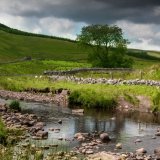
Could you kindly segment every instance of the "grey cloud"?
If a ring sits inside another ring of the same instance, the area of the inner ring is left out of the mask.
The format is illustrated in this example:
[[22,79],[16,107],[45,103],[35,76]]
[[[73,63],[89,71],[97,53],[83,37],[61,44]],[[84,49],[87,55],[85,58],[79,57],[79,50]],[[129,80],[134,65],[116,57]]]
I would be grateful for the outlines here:
[[0,0],[0,17],[4,18],[2,22],[6,22],[14,28],[15,27],[29,31],[63,36],[74,37],[80,29],[77,29],[80,24],[90,24],[101,23],[116,24],[122,28],[127,38],[137,46],[144,47],[144,40],[146,46],[153,45],[158,47],[160,43],[160,7],[160,0],[13,0]]
[[[128,20],[137,23],[151,23],[158,24],[160,23],[160,19],[159,17],[160,15],[156,15],[154,11],[156,7],[160,6],[160,1],[158,0],[144,0],[146,1],[140,0],[87,0],[32,0],[14,0],[11,5],[8,0],[2,0],[2,3],[6,4],[6,12],[9,12],[16,15],[27,17],[38,17],[36,18],[50,17],[54,16],[60,18],[65,18],[70,19],[74,21],[79,21],[89,23],[113,23],[117,21],[118,20]],[[5,9],[0,7],[0,9],[4,10]]]

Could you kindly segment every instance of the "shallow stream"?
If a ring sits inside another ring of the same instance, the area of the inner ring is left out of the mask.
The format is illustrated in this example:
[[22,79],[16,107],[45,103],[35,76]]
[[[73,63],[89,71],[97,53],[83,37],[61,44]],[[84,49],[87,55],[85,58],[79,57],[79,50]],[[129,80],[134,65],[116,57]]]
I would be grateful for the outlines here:
[[[115,146],[118,142],[122,143],[122,148],[119,152],[133,152],[137,149],[142,147],[146,149],[148,153],[152,154],[154,149],[160,145],[160,137],[156,137],[156,139],[151,139],[155,134],[158,127],[160,127],[160,116],[156,116],[152,114],[135,112],[129,113],[121,113],[119,112],[115,113],[104,111],[100,111],[92,109],[85,110],[84,115],[80,116],[71,114],[71,109],[64,107],[57,106],[53,104],[48,104],[29,102],[21,102],[22,110],[25,113],[33,113],[40,117],[42,117],[42,121],[46,122],[45,130],[49,132],[49,136],[47,140],[39,140],[37,141],[29,139],[37,145],[42,145],[57,144],[67,150],[79,145],[77,141],[68,141],[73,139],[75,133],[80,132],[85,132],[90,133],[96,131],[106,131],[110,136],[112,140],[109,143],[101,145],[100,150],[115,151]],[[49,131],[49,128],[57,128],[61,130],[57,133],[53,132],[54,131]],[[140,139],[143,141],[140,143],[135,143],[135,139]],[[61,141],[57,139],[61,137],[68,140],[63,140]],[[58,120],[62,120],[62,124],[58,124]],[[0,101],[4,101],[2,98]]]

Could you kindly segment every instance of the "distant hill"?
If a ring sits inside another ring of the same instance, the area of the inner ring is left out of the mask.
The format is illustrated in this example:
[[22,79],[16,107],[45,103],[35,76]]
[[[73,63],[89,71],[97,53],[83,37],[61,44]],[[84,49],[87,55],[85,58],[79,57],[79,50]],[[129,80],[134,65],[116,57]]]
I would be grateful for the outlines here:
[[[0,63],[15,61],[20,60],[24,60],[25,58],[32,59],[49,59],[56,60],[71,61],[84,62],[88,59],[87,58],[88,55],[86,50],[84,50],[77,45],[76,41],[64,38],[39,34],[30,33],[11,28],[5,25],[1,24],[0,25]],[[133,57],[137,60],[141,60],[160,61],[160,54],[159,52],[149,51],[150,52],[139,50],[133,50],[129,49],[127,55]]]
[[69,39],[60,37],[45,35],[41,34],[31,33],[23,31],[16,29],[11,28],[5,25],[0,23],[0,30],[10,33],[18,35],[31,36],[45,38],[55,39],[59,40],[63,40],[71,42],[75,42],[76,41]]

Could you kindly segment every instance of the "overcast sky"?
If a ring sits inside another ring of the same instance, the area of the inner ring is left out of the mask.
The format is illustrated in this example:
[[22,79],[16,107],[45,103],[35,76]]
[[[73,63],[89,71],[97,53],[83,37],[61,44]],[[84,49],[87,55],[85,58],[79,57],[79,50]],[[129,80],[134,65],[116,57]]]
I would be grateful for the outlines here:
[[14,28],[31,32],[58,36],[70,38],[75,39],[77,34],[79,34],[82,26],[92,24],[115,24],[122,28],[125,35],[131,43],[129,47],[135,48],[155,50],[160,50],[160,0],[0,0],[0,22]]

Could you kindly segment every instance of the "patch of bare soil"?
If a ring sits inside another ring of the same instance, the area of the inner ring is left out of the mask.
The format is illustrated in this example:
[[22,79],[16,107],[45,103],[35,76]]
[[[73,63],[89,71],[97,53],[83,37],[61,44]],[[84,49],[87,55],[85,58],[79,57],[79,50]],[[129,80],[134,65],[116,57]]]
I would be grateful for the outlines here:
[[124,97],[120,97],[118,101],[118,105],[117,109],[121,111],[127,111],[125,112],[130,111],[134,111],[147,112],[151,112],[151,99],[150,101],[149,97],[143,96],[137,96],[136,98],[138,99],[139,103],[139,104],[135,106],[135,105],[131,103],[126,100],[125,99]]

